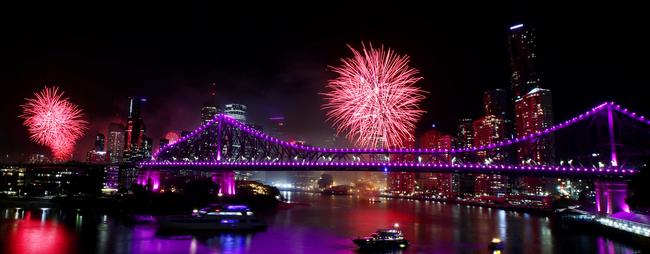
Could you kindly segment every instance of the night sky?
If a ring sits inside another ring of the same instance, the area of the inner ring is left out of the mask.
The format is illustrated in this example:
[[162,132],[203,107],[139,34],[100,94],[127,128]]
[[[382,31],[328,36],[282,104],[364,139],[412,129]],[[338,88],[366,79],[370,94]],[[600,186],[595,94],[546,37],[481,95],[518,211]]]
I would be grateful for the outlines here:
[[324,86],[334,75],[328,68],[351,54],[345,44],[358,47],[362,41],[389,47],[411,56],[412,66],[419,69],[424,79],[420,84],[429,94],[423,106],[428,112],[420,123],[419,132],[435,123],[444,131],[453,133],[456,120],[461,117],[478,118],[481,114],[481,95],[486,88],[509,88],[509,72],[506,34],[509,26],[521,22],[536,26],[541,70],[542,86],[553,91],[556,122],[560,121],[606,100],[613,100],[636,111],[650,113],[647,89],[649,60],[647,18],[641,6],[592,6],[540,5],[536,4],[491,6],[390,6],[377,3],[366,6],[335,5],[325,2],[312,6],[259,6],[253,3],[237,7],[215,6],[127,6],[95,7],[77,11],[73,8],[32,10],[26,8],[11,10],[1,18],[0,45],[0,154],[43,152],[48,150],[29,141],[27,132],[18,118],[23,100],[46,85],[59,85],[70,99],[83,108],[91,124],[86,136],[77,145],[77,159],[88,150],[96,132],[105,133],[109,122],[125,122],[128,95],[145,96],[148,100],[143,110],[148,134],[155,142],[169,130],[190,130],[198,125],[200,108],[207,98],[209,84],[216,81],[219,103],[242,103],[249,106],[249,116],[253,122],[265,125],[268,117],[281,115],[286,117],[289,135],[317,145],[333,132],[320,108]]

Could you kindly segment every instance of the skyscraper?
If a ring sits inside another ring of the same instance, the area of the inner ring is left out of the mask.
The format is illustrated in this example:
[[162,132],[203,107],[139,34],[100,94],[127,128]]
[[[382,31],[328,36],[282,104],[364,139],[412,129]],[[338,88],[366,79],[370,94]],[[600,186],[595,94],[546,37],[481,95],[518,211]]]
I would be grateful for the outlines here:
[[[478,147],[498,142],[506,139],[506,122],[504,116],[490,115],[486,115],[474,121],[473,125],[474,135],[474,147]],[[504,176],[493,174],[480,174],[475,176],[474,192],[480,194],[493,195],[502,194],[505,192],[508,179]],[[481,163],[489,164],[501,162],[502,164],[507,158],[506,151],[502,148],[498,148],[476,152]],[[464,187],[464,192],[467,192],[466,187]],[[460,180],[466,182],[465,178]]]
[[283,140],[287,140],[286,133],[286,126],[285,121],[286,121],[285,117],[281,116],[274,116],[276,117],[271,117],[268,119],[271,126],[269,131],[270,135],[279,139]]
[[536,49],[536,35],[533,27],[522,24],[516,24],[518,25],[511,26],[508,32],[508,42],[511,73],[511,87],[513,96],[513,100],[519,99],[531,90],[540,86],[540,78],[538,72]]
[[[474,134],[473,146],[478,147],[498,142],[506,139],[506,131],[505,120],[502,116],[486,115],[474,121],[472,127]],[[477,152],[479,158],[490,161],[502,161],[505,156],[500,148]]]
[[[473,120],[469,118],[462,118],[458,120],[457,124],[456,147],[459,148],[468,148],[473,146],[474,140]],[[467,161],[467,154],[462,154],[462,159]]]
[[507,177],[501,175],[495,174],[480,174],[476,176],[474,184],[475,193],[478,194],[484,195],[497,196],[505,194],[507,189],[507,185],[506,184],[508,180]]
[[91,150],[87,152],[87,162],[92,163],[103,163],[107,162],[107,154],[104,147],[105,141],[105,137],[102,133],[98,133],[95,140],[94,144]]
[[101,152],[105,151],[105,137],[103,134],[99,133],[96,136],[95,144],[94,149],[96,151],[101,151]]
[[[515,136],[520,137],[541,131],[553,125],[553,116],[551,91],[547,89],[542,89],[537,62],[536,49],[536,37],[534,28],[520,24],[511,27],[509,33],[509,41],[510,63],[512,69],[511,78],[515,117]],[[518,163],[531,165],[548,164],[553,163],[555,150],[553,137],[552,135],[516,145]],[[537,189],[542,189],[546,185],[544,180],[524,176],[521,180],[525,192],[532,194],[540,193]]]
[[[457,183],[454,179],[453,174],[449,173],[419,173],[418,175],[417,183],[420,191],[437,195],[450,196],[454,195]],[[452,149],[454,146],[454,139],[451,135],[445,134],[435,129],[431,129],[423,134],[420,139],[420,148],[437,149]],[[419,156],[428,162],[441,163],[451,163],[451,156],[448,154],[444,154],[440,155],[421,155]]]
[[[474,146],[474,139],[473,120],[470,118],[460,118],[457,123],[457,148],[468,148]],[[471,174],[459,174],[458,179],[458,188],[457,193],[461,195],[474,193],[474,185],[475,175]],[[459,155],[459,159],[465,162],[471,161],[471,157],[470,154],[464,153]]]
[[[511,82],[512,88],[515,113],[515,135],[519,137],[541,131],[553,125],[552,99],[550,90],[541,88],[536,53],[536,37],[534,28],[523,24],[519,24],[511,27],[509,31],[509,41],[510,63],[512,70]],[[517,158],[520,163],[529,164],[544,164],[551,163],[554,158],[554,146],[552,138],[543,138],[536,141],[520,144],[517,149]]]
[[125,135],[125,142],[124,155],[123,160],[127,162],[134,162],[138,158],[144,158],[143,153],[142,146],[145,130],[145,126],[140,114],[141,110],[142,103],[147,101],[146,99],[138,97],[130,97],[129,100],[129,111]]
[[[387,186],[389,191],[396,193],[412,193],[415,189],[415,183],[416,185],[415,177],[415,173],[411,172],[394,172],[390,171],[387,176]],[[413,155],[403,155],[405,156],[390,155],[390,162],[411,161]],[[405,143],[403,147],[396,147],[399,148],[414,148],[415,144],[415,140],[410,140]]]
[[[553,124],[553,119],[552,98],[551,91],[547,89],[535,88],[515,102],[515,107],[516,119],[515,123],[516,135],[520,137],[535,133],[551,127]],[[518,161],[523,164],[531,164],[535,165],[544,164],[550,164],[554,162],[554,141],[552,136],[546,136],[535,140],[519,144],[517,148]]]
[[124,130],[124,125],[116,123],[110,123],[108,130],[108,143],[106,147],[107,153],[110,159],[110,163],[118,163],[122,161],[122,157],[124,148],[125,135]]
[[211,120],[217,115],[221,112],[220,107],[217,101],[216,96],[216,83],[211,83],[209,92],[210,96],[208,100],[203,106],[201,109],[201,120],[202,124],[204,124]]
[[394,193],[408,194],[412,193],[415,189],[415,174],[411,172],[389,172],[387,180],[388,181],[387,186],[389,190]]
[[153,140],[150,138],[146,136],[143,137],[142,146],[142,152],[141,150],[142,155],[142,159],[147,159],[151,157],[153,146]]
[[498,88],[496,89],[491,89],[484,92],[483,99],[483,104],[485,115],[493,115],[506,117],[509,105],[510,105],[507,99],[507,94],[505,89]]
[[224,113],[229,116],[243,123],[247,123],[246,113],[247,111],[247,106],[242,104],[226,104],[224,109]]

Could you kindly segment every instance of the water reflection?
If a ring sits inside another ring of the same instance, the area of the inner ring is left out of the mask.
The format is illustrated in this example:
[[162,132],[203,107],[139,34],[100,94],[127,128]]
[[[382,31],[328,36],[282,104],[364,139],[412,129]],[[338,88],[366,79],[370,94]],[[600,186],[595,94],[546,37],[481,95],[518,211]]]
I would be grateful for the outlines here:
[[491,253],[486,246],[493,237],[504,239],[505,247],[504,253],[634,253],[634,250],[623,244],[601,237],[573,232],[558,231],[550,226],[550,221],[546,218],[495,209],[462,206],[437,202],[417,202],[393,199],[378,203],[372,203],[360,198],[291,193],[291,201],[311,204],[260,216],[269,226],[266,231],[251,233],[183,233],[171,234],[159,231],[155,223],[130,225],[116,216],[81,210],[41,209],[0,209],[0,253],[227,253],[363,253],[350,240],[356,237],[368,235],[379,228],[388,227],[397,222],[412,245],[404,250],[383,252],[393,253]]
[[[67,228],[56,221],[50,220],[45,220],[47,214],[47,210],[41,210],[41,214],[33,214],[34,212],[21,209],[14,209],[14,220],[10,222],[3,222],[0,232],[4,242],[9,244],[2,244],[3,248],[3,253],[22,254],[33,253],[49,253],[56,254],[71,253],[75,252],[74,247],[74,236]],[[4,211],[7,216],[9,211]],[[33,218],[35,216],[39,217]]]

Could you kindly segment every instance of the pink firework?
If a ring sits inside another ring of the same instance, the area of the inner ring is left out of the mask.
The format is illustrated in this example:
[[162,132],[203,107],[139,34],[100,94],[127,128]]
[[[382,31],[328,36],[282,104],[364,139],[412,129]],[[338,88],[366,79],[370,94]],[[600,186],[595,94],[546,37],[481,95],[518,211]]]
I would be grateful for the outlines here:
[[42,91],[35,93],[33,98],[26,99],[26,103],[22,105],[23,113],[20,118],[24,119],[23,125],[26,126],[30,134],[30,138],[36,143],[50,147],[53,157],[57,161],[63,161],[71,158],[75,143],[83,135],[88,123],[83,119],[84,115],[79,107],[68,100],[68,98],[63,98],[63,92],[59,92],[58,87],[49,88],[45,87]]
[[179,138],[180,140],[180,136],[177,132],[173,131],[170,131],[165,134],[164,138],[168,140],[170,144],[173,143],[175,143]]
[[329,91],[323,94],[327,102],[323,107],[327,112],[328,120],[332,122],[338,134],[345,133],[347,138],[359,147],[368,148],[378,148],[401,147],[409,140],[413,140],[413,133],[416,123],[424,112],[418,105],[425,97],[425,92],[414,84],[422,79],[416,69],[409,67],[409,57],[405,55],[399,55],[390,49],[367,47],[362,43],[363,48],[361,53],[348,45],[353,54],[352,58],[341,59],[342,65],[338,67],[331,67],[333,71],[340,75],[335,79],[329,81],[327,87]]

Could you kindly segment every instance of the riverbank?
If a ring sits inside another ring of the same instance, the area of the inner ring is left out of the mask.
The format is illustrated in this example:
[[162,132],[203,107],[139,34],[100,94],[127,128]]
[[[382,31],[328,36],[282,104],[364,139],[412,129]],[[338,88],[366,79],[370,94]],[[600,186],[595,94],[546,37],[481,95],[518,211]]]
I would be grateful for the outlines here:
[[[573,232],[588,233],[596,235],[604,235],[611,238],[625,243],[631,245],[637,246],[645,250],[650,250],[650,221],[648,221],[648,216],[624,212],[620,212],[612,215],[601,215],[595,214],[585,211],[574,209],[562,209],[554,213],[553,217],[557,223],[555,225],[565,230]],[[629,217],[642,217],[645,222],[638,222],[629,219]],[[618,217],[628,217],[628,219],[621,219]]]
[[527,213],[543,216],[550,216],[553,210],[551,206],[533,206],[519,205],[521,206],[507,205],[495,204],[455,199],[443,198],[420,197],[414,196],[404,196],[384,195],[380,195],[380,197],[387,198],[412,200],[429,201],[442,202],[454,204],[458,204],[473,207],[480,207],[500,209],[508,211],[526,212]]
[[214,203],[230,203],[245,204],[255,210],[262,211],[275,210],[281,202],[274,196],[264,195],[248,196],[216,197],[210,196],[198,197],[179,194],[167,193],[146,193],[139,195],[92,196],[80,197],[62,197],[40,198],[32,197],[28,198],[22,197],[21,198],[15,197],[0,199],[0,208],[46,208],[79,209],[96,211],[115,214],[119,213],[124,214],[151,214],[158,215],[184,213]]

